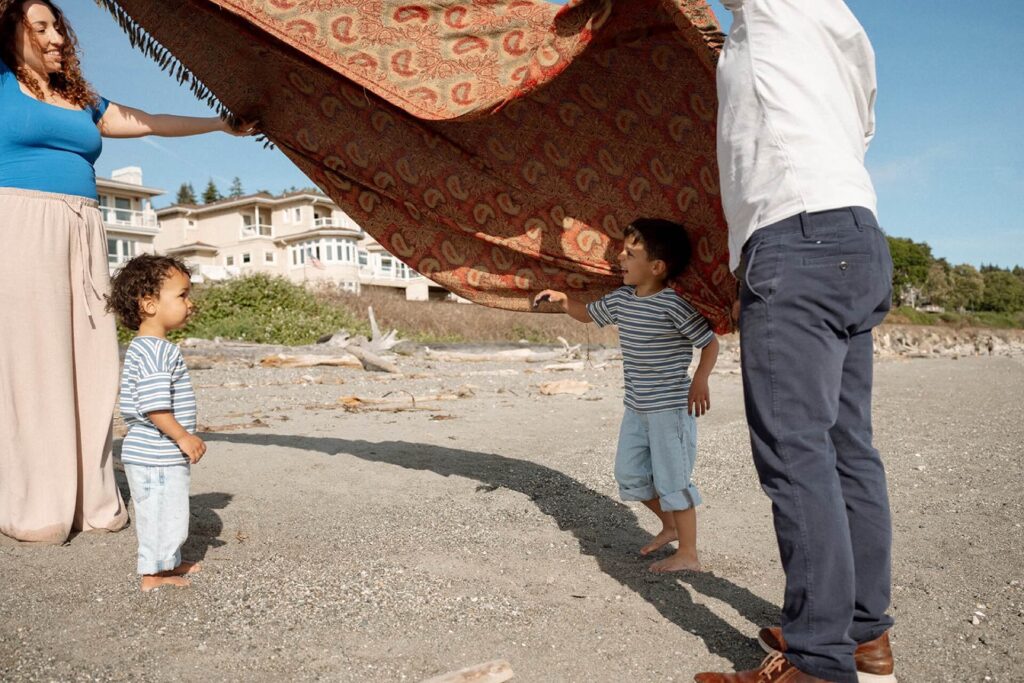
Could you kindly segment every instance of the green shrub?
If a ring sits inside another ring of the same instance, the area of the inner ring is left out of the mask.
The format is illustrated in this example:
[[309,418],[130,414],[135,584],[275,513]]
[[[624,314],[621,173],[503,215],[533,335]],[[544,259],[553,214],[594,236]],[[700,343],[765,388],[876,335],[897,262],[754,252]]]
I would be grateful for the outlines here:
[[[313,343],[318,337],[344,328],[355,334],[368,332],[367,324],[356,320],[348,311],[320,300],[303,286],[279,277],[273,277],[263,274],[255,274],[222,282],[198,285],[192,294],[196,305],[196,313],[185,328],[170,333],[168,337],[175,341],[188,337],[212,339],[216,337],[259,343],[297,345]],[[135,333],[119,327],[119,340],[125,344]]]
[[910,306],[900,306],[893,309],[887,317],[886,322],[900,324],[930,325],[935,323],[936,315],[917,310]]

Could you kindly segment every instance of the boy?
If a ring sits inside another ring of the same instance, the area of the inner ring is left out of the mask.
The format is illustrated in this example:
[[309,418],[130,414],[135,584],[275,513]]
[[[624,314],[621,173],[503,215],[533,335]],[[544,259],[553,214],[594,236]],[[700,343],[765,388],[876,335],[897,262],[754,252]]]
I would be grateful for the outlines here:
[[[646,556],[675,539],[679,546],[674,555],[651,564],[651,572],[701,571],[696,545],[696,507],[702,500],[691,479],[696,451],[696,418],[710,410],[708,379],[718,355],[718,342],[712,330],[694,308],[667,285],[687,267],[691,251],[684,227],[674,222],[656,219],[637,219],[627,229],[624,247],[619,256],[624,286],[588,305],[570,298],[564,293],[546,289],[535,298],[534,307],[546,299],[580,322],[618,326],[623,356],[625,407],[616,457],[615,474],[623,500],[641,501],[663,522],[661,532],[639,552]],[[694,346],[703,350],[692,383],[687,372]]]
[[145,254],[132,259],[114,276],[107,306],[127,328],[139,331],[126,352],[120,391],[120,408],[128,428],[121,455],[135,509],[135,524],[139,543],[137,566],[143,592],[167,585],[182,587],[190,585],[185,575],[200,571],[200,564],[181,561],[181,548],[188,536],[190,464],[197,464],[207,450],[204,442],[192,433],[196,426],[196,403],[187,368],[178,346],[167,340],[167,332],[184,326],[193,310],[190,294],[190,270],[178,259]]

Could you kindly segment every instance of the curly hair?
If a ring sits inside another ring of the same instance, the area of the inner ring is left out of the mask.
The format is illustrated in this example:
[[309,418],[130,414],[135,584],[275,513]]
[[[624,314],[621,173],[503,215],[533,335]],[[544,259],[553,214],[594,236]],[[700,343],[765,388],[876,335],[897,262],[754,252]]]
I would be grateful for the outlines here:
[[106,296],[106,310],[115,314],[122,325],[131,330],[138,330],[142,320],[140,301],[147,296],[158,296],[164,281],[168,279],[175,270],[187,277],[191,277],[191,271],[185,263],[173,257],[142,254],[131,259],[120,268],[111,280],[111,294]]
[[[83,109],[98,106],[99,97],[82,74],[78,55],[78,41],[63,12],[50,0],[39,0],[51,10],[56,20],[55,27],[65,40],[62,49],[62,67],[60,72],[49,74],[49,85],[52,91],[58,94],[70,103]],[[23,85],[39,100],[45,100],[45,95],[36,80],[25,65],[20,63],[14,51],[17,31],[25,29],[26,21],[24,8],[25,0],[0,0],[0,57],[16,75],[19,82]]]

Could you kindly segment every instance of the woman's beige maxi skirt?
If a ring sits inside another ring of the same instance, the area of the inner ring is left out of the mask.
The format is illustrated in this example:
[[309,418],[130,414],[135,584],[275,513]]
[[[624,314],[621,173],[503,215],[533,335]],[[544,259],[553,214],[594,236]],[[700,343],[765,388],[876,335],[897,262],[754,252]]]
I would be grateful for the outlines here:
[[0,188],[0,369],[0,533],[23,541],[64,542],[72,530],[119,530],[127,524],[127,512],[115,483],[112,456],[112,418],[118,387],[119,363],[114,319],[105,310],[104,296],[109,286],[105,231],[96,202],[82,197]]

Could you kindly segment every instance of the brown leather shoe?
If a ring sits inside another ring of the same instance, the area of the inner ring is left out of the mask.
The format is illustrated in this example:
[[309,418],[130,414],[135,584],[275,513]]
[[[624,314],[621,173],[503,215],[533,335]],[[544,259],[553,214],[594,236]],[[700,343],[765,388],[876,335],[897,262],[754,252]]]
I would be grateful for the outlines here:
[[[886,632],[874,640],[858,645],[854,655],[859,683],[898,683],[894,673],[894,664],[888,632]],[[785,642],[780,627],[762,628],[758,635],[758,642],[767,653],[784,652],[786,648]]]
[[696,683],[825,683],[825,681],[805,673],[796,668],[779,652],[775,652],[764,659],[758,669],[734,673],[698,673],[694,679]]

